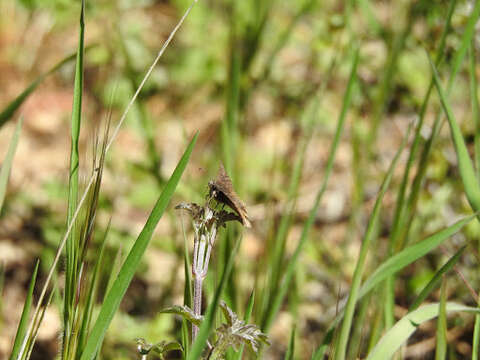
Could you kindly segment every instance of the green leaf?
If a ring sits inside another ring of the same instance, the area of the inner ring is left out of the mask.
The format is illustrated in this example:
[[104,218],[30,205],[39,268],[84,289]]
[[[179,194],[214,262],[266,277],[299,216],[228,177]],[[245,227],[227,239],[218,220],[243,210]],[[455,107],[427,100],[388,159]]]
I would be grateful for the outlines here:
[[447,344],[447,331],[446,308],[446,282],[445,277],[443,277],[440,300],[439,309],[436,338],[436,347],[435,360],[446,360]]
[[200,326],[202,322],[203,318],[203,316],[195,314],[192,309],[191,309],[187,306],[183,306],[175,305],[173,306],[160,311],[160,313],[171,313],[179,315],[184,319],[197,326]]
[[383,280],[390,275],[394,274],[407,266],[413,262],[427,254],[457,232],[474,218],[476,215],[471,215],[462,219],[450,226],[403,250],[382,263],[369,278],[365,281],[360,290],[359,296],[362,297]]
[[36,281],[38,270],[39,265],[39,261],[37,261],[31,278],[29,287],[20,320],[14,342],[13,348],[9,359],[13,360],[17,358],[22,344],[24,341],[25,336],[27,331],[27,327],[29,319],[30,311],[33,299],[33,293]]
[[470,93],[472,113],[472,117],[474,121],[475,128],[474,143],[474,155],[476,171],[476,175],[480,180],[480,105],[478,97],[478,84],[476,76],[476,63],[475,44],[475,40],[471,40],[470,51],[469,71],[470,89]]
[[106,297],[101,307],[100,312],[88,339],[84,350],[80,360],[92,360],[97,354],[106,332],[135,273],[156,227],[166,208],[175,190],[189,160],[198,136],[197,133],[190,143],[157,201],[145,225],[128,255],[118,275]]
[[389,186],[400,155],[404,148],[408,139],[411,128],[411,124],[406,135],[391,164],[386,174],[380,189],[371,215],[370,216],[363,240],[361,246],[360,251],[353,276],[352,284],[345,309],[344,319],[342,323],[338,340],[338,346],[335,352],[335,360],[343,360],[345,357],[347,346],[350,335],[351,327],[356,305],[358,300],[361,296],[360,294],[361,288],[360,288],[366,262],[368,252],[372,241],[375,236],[375,230],[379,220],[381,207],[383,198]]
[[[0,128],[8,121],[10,120],[18,109],[31,94],[45,78],[55,72],[66,64],[70,62],[76,58],[76,52],[65,57],[46,72],[37,77],[26,89],[7,105],[0,113]],[[85,48],[86,51],[90,49],[95,46],[92,45]]]
[[287,360],[292,360],[294,359],[295,345],[295,339],[296,327],[294,326],[291,331],[289,343],[286,354],[284,359]]
[[[449,227],[436,233],[416,244],[409,247],[398,253],[381,264],[373,274],[369,276],[360,289],[358,299],[359,300],[377,285],[388,277],[394,274],[431,251],[438,246],[444,241],[457,232],[477,215],[475,214],[462,219]],[[317,351],[316,359],[322,359],[324,353],[333,337],[335,327],[344,315],[344,309],[342,309],[334,319]]]
[[459,126],[455,119],[446,95],[443,89],[435,66],[427,54],[431,67],[434,78],[435,85],[437,90],[450,127],[451,135],[457,156],[460,176],[462,180],[467,198],[474,211],[477,212],[480,210],[480,188],[471,159]]
[[295,272],[297,262],[308,238],[309,232],[316,218],[319,205],[325,191],[332,171],[336,153],[344,127],[346,117],[351,101],[354,86],[356,78],[356,71],[359,58],[358,48],[356,48],[353,53],[351,70],[345,94],[343,98],[343,104],[339,117],[333,141],[331,145],[324,178],[320,188],[317,193],[314,204],[309,213],[309,216],[303,227],[299,242],[291,258],[287,263],[285,274],[278,290],[272,297],[271,305],[269,306],[262,322],[262,330],[267,332],[280,308],[286,294],[289,290],[291,281]]
[[[253,309],[254,302],[255,296],[255,291],[252,291],[251,295],[250,295],[246,310],[244,319],[246,323],[248,323],[250,319]],[[242,357],[244,349],[244,345],[243,343],[240,349],[235,355],[232,359],[238,360],[242,359]]]
[[20,134],[23,121],[23,118],[20,118],[18,122],[14,133],[11,140],[8,148],[7,153],[0,169],[0,211],[1,211],[5,197],[9,177],[14,157]]
[[[437,303],[427,305],[423,306],[405,316],[396,323],[391,329],[386,332],[369,355],[368,354],[367,360],[383,360],[390,359],[395,353],[408,339],[416,330],[421,324],[438,316],[439,310],[439,304]],[[446,305],[446,309],[447,313],[456,312],[467,312],[480,313],[480,309],[449,302]]]
[[[71,223],[77,207],[78,197],[79,155],[79,141],[81,122],[82,96],[83,94],[83,76],[84,40],[85,24],[84,20],[85,8],[85,0],[82,0],[81,5],[79,28],[79,37],[76,60],[73,101],[71,123],[71,141],[70,164],[68,198],[67,221],[67,226]],[[77,296],[76,291],[77,287],[80,262],[79,257],[78,234],[76,230],[76,223],[74,223],[70,235],[67,239],[66,246],[66,261],[65,284],[63,315],[64,326],[63,327],[63,338],[62,359],[67,359],[73,356],[71,353],[75,346],[71,342],[74,331],[74,317],[77,309],[75,304]]]
[[458,251],[437,271],[429,282],[422,290],[415,300],[409,308],[410,312],[418,308],[420,305],[427,297],[437,286],[441,282],[442,276],[452,269],[459,259],[466,247],[466,244]]

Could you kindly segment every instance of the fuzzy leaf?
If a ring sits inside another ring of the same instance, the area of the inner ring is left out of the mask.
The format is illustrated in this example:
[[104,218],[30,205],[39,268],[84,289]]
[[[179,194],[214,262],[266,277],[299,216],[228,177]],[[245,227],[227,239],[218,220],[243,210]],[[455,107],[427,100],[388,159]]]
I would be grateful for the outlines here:
[[163,313],[171,313],[176,314],[181,316],[185,319],[193,324],[193,325],[200,326],[203,320],[203,316],[199,315],[196,315],[192,309],[185,305],[182,306],[176,305],[165,309],[160,312]]
[[226,324],[222,324],[216,331],[218,339],[214,347],[214,354],[219,357],[225,354],[226,351],[231,345],[237,352],[242,345],[246,344],[256,353],[259,351],[261,343],[270,345],[267,335],[261,332],[261,331],[256,325],[250,324],[246,324],[245,321],[239,319],[237,315],[228,307],[224,301],[221,301],[220,306],[227,322]]

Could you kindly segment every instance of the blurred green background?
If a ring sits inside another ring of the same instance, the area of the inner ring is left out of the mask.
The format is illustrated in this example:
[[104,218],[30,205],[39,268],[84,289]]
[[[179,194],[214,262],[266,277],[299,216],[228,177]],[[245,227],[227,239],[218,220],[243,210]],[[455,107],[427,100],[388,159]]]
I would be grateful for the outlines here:
[[[98,212],[97,243],[111,218],[106,257],[109,264],[101,275],[105,287],[109,272],[130,249],[157,197],[193,134],[199,131],[199,140],[171,205],[159,225],[137,273],[108,332],[101,354],[104,359],[137,359],[135,338],[142,337],[151,342],[179,338],[179,320],[158,311],[165,307],[183,303],[183,243],[181,215],[172,208],[180,201],[201,202],[206,194],[208,181],[215,176],[220,161],[224,162],[237,191],[246,204],[254,227],[243,231],[243,240],[227,295],[242,317],[251,290],[264,288],[266,262],[273,248],[282,215],[289,215],[285,264],[289,261],[323,178],[328,154],[345,93],[355,44],[361,49],[352,101],[330,181],[294,277],[293,285],[270,329],[271,344],[263,357],[277,360],[285,355],[292,326],[297,325],[296,359],[309,359],[335,314],[338,303],[348,292],[363,233],[383,177],[409,126],[417,118],[431,75],[425,50],[435,55],[449,6],[447,1],[199,0],[140,94],[107,159]],[[0,357],[8,356],[36,257],[41,259],[40,284],[45,276],[65,229],[70,141],[69,137],[75,63],[71,60],[46,77],[12,118],[1,126],[0,159],[5,153],[18,116],[24,116],[24,125],[10,179],[6,201],[0,217],[0,262],[4,270],[0,319]],[[81,135],[80,178],[85,182],[91,169],[93,143],[110,112],[115,124],[159,49],[191,1],[185,0],[101,0],[86,2],[86,44],[83,115]],[[37,78],[77,49],[80,2],[68,0],[0,0],[0,111]],[[412,244],[471,211],[463,192],[448,127],[444,126],[433,147],[408,240]],[[475,290],[478,286],[478,251],[480,229],[476,220],[437,250],[403,270],[396,281],[395,313],[398,319],[439,266],[467,241],[470,245],[457,266]],[[396,193],[407,157],[404,153],[384,200],[377,239],[367,267],[369,273],[386,257]],[[471,110],[467,64],[465,60],[449,98],[468,145],[472,148],[476,125]],[[33,359],[53,359],[59,350],[61,292],[56,292],[39,334]],[[457,1],[440,71],[446,78],[474,1]],[[453,358],[469,358],[473,317],[464,315],[451,324],[450,350]],[[411,358],[431,358],[434,348],[426,341],[435,337],[435,325],[423,327],[411,341]],[[448,289],[450,300],[472,305],[476,304],[464,283],[452,271]],[[207,279],[207,294],[212,294],[227,248],[221,235],[216,246],[211,273]],[[435,94],[426,113],[421,141],[423,146],[439,107]],[[372,296],[370,310],[360,331],[368,333],[382,298]],[[262,293],[257,293],[253,322],[260,324]],[[63,262],[53,283],[62,288]],[[296,186],[295,167],[302,173]],[[473,46],[478,47],[480,39],[475,33]]]

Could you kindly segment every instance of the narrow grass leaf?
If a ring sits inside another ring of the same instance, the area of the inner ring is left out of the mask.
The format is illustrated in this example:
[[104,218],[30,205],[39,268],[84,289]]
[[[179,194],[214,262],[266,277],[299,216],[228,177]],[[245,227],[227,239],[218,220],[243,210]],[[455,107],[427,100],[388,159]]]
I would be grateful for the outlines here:
[[439,312],[437,324],[436,341],[436,345],[435,360],[446,360],[447,344],[447,330],[446,307],[446,280],[444,276],[443,278],[441,290],[441,294],[439,308]]
[[438,285],[441,282],[442,276],[452,269],[455,264],[457,263],[466,247],[466,244],[452,256],[434,275],[428,283],[422,290],[409,308],[410,312],[418,308],[421,304],[428,296]]
[[364,296],[367,293],[380,282],[390,275],[394,274],[407,266],[413,262],[427,254],[438,246],[472,220],[477,215],[471,215],[462,219],[450,226],[403,250],[382,263],[368,279],[364,283],[361,288],[359,293],[360,297]]
[[479,343],[480,341],[480,314],[476,314],[475,317],[475,321],[473,333],[472,349],[472,353],[471,356],[472,360],[478,360],[479,353],[480,347]]
[[25,337],[27,330],[31,307],[33,300],[33,293],[36,281],[39,265],[39,261],[37,261],[30,282],[29,287],[23,309],[14,342],[13,348],[9,359],[12,360],[17,359],[20,349]]
[[330,150],[325,171],[325,175],[321,186],[316,196],[314,204],[310,211],[309,216],[303,227],[299,242],[291,258],[288,262],[285,274],[279,287],[277,292],[273,295],[271,305],[267,308],[267,312],[264,316],[261,326],[262,331],[268,332],[275,317],[279,310],[285,296],[289,290],[291,281],[295,272],[297,262],[308,238],[309,232],[316,218],[319,205],[327,186],[333,167],[335,157],[343,130],[346,117],[351,101],[354,86],[356,78],[356,73],[359,57],[358,48],[354,50],[352,61],[352,66],[345,94],[343,99],[343,103],[332,144]]
[[[61,60],[46,72],[42,74],[29,84],[27,88],[8,104],[0,113],[0,128],[8,121],[12,118],[15,113],[24,102],[45,78],[54,73],[66,64],[74,60],[77,57],[76,52],[67,56]],[[89,46],[85,48],[86,51],[94,46]]]
[[335,352],[335,360],[343,360],[346,354],[347,344],[350,336],[351,326],[356,305],[359,297],[361,282],[366,262],[367,255],[373,238],[374,238],[376,226],[379,219],[383,197],[388,189],[390,183],[399,158],[407,142],[411,128],[411,124],[406,135],[391,164],[386,174],[375,203],[374,208],[368,222],[367,228],[361,246],[353,277],[351,288],[345,309],[344,318],[340,330],[338,341],[338,346]]
[[80,360],[90,360],[94,359],[101,345],[106,332],[135,273],[156,227],[166,208],[175,190],[189,160],[198,136],[197,133],[190,143],[157,201],[152,211],[134,245],[130,251],[118,275],[106,297],[101,307],[100,312],[88,339]]
[[[434,304],[425,305],[406,315],[395,324],[391,329],[386,332],[369,355],[366,360],[383,360],[390,359],[395,353],[408,339],[417,329],[421,324],[438,316],[439,312],[439,303],[432,303]],[[461,312],[480,313],[480,309],[455,303],[449,302],[446,305],[446,313],[457,312]]]
[[294,358],[295,345],[295,341],[296,327],[294,326],[291,331],[290,338],[287,350],[285,356],[284,360],[293,360]]
[[23,118],[21,117],[18,122],[16,128],[9,145],[7,152],[0,169],[0,211],[1,211],[5,197],[9,177],[13,162],[13,160],[16,150],[23,122]]
[[[429,163],[430,156],[433,145],[443,123],[441,113],[437,113],[430,136],[427,140],[421,154],[417,167],[417,171],[412,184],[406,207],[404,224],[400,225],[403,229],[400,243],[397,248],[403,248],[415,214],[421,188],[425,180],[426,173]],[[478,19],[480,12],[480,2],[476,2],[473,10],[471,13],[461,40],[461,45],[455,53],[451,63],[455,65],[451,69],[450,75],[447,88],[447,94],[449,94],[456,79],[457,70],[463,61],[465,55],[464,46],[470,44],[474,33],[473,29]]]
[[99,275],[100,271],[104,264],[103,262],[106,243],[107,237],[108,236],[111,224],[111,219],[110,219],[107,226],[102,239],[100,249],[97,256],[96,261],[86,299],[85,305],[83,311],[82,322],[77,336],[78,338],[77,342],[79,344],[76,350],[76,358],[79,358],[81,354],[81,350],[84,348],[88,334],[91,324],[93,314],[93,310],[95,302],[97,295],[99,279]]
[[227,261],[219,284],[215,292],[213,299],[208,308],[202,324],[199,329],[199,331],[186,360],[196,360],[201,358],[201,355],[207,343],[208,337],[212,329],[217,312],[219,307],[220,299],[229,277],[233,266],[235,256],[239,248],[241,241],[242,240],[238,239]]
[[459,126],[454,116],[447,98],[442,86],[435,66],[428,56],[434,78],[436,88],[438,93],[451,130],[451,135],[455,148],[459,169],[460,176],[462,180],[467,198],[474,211],[476,212],[480,210],[480,188],[471,159]]
[[447,87],[449,93],[454,83],[454,80],[461,67],[463,60],[470,46],[472,40],[475,33],[475,29],[478,19],[480,15],[480,1],[475,1],[474,6],[471,12],[464,29],[463,32],[460,44],[455,56],[452,61],[452,65],[450,69],[450,74],[449,81]]
[[[476,216],[475,214],[464,218],[447,228],[438,232],[418,243],[409,247],[398,253],[381,264],[373,274],[369,276],[362,286],[359,291],[358,301],[377,285],[383,281],[388,277],[394,274],[434,249],[451,236],[460,230],[464,226]],[[345,309],[340,309],[339,313],[332,322],[317,350],[318,356],[316,359],[322,359],[325,352],[333,337],[336,326],[343,316]]]
[[[71,140],[70,165],[68,195],[67,226],[71,223],[77,206],[78,198],[79,154],[79,139],[80,133],[83,87],[83,73],[84,39],[85,23],[84,19],[85,9],[85,0],[82,0],[81,5],[79,28],[79,36],[76,60],[71,125]],[[63,330],[62,359],[67,359],[71,357],[74,346],[75,339],[71,339],[73,332],[76,294],[79,265],[78,234],[76,230],[76,224],[74,222],[70,236],[67,238],[66,247],[66,260],[65,283],[63,314]]]
[[[255,291],[252,291],[252,292],[249,298],[244,318],[245,322],[245,323],[249,323],[253,308],[255,296]],[[237,360],[243,359],[242,358],[245,344],[242,344],[239,350],[232,359]]]
[[469,77],[471,105],[472,111],[472,116],[474,123],[475,130],[474,141],[474,159],[475,163],[476,175],[477,179],[480,179],[480,106],[478,96],[478,83],[476,75],[476,61],[475,42],[476,41],[472,40],[470,45],[469,60]]

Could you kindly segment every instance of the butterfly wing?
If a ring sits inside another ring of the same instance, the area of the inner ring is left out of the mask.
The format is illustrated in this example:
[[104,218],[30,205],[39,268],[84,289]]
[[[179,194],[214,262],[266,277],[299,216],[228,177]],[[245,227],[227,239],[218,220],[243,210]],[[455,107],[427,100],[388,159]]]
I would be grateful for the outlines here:
[[247,227],[251,227],[251,224],[247,214],[246,206],[244,204],[240,199],[234,190],[232,182],[225,170],[223,164],[220,164],[219,171],[216,179],[210,186],[211,188],[214,187],[216,191],[222,194],[217,199],[224,203],[230,207],[240,216],[242,220],[242,224]]

